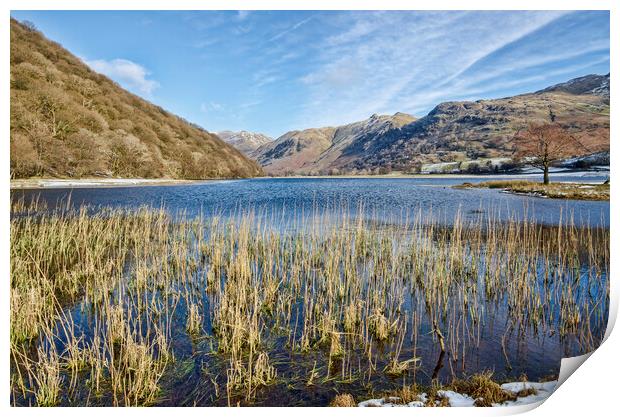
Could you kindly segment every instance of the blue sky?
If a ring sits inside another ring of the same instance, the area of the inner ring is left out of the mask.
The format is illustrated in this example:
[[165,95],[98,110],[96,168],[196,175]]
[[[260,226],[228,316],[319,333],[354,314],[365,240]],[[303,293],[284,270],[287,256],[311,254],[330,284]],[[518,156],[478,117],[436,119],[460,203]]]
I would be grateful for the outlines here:
[[609,11],[430,12],[318,11],[172,11],[150,12],[124,11],[14,11],[10,14],[19,20],[30,20],[49,38],[58,42],[98,71],[107,75],[129,90],[211,131],[242,130],[261,132],[276,137],[289,130],[343,124],[367,118],[373,113],[390,114],[400,111],[422,116],[442,101],[502,97],[537,90],[568,79],[592,73],[605,74],[609,72]]

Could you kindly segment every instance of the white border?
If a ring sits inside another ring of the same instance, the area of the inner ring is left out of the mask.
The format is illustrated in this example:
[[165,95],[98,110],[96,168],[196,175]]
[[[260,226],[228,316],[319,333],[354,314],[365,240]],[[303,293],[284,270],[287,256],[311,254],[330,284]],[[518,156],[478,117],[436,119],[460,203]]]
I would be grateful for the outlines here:
[[[372,1],[339,0],[323,1],[298,0],[294,1],[274,0],[211,0],[207,1],[173,0],[130,1],[126,0],[98,0],[84,1],[58,0],[53,2],[41,0],[4,0],[4,23],[0,27],[3,65],[0,69],[3,81],[0,85],[2,96],[2,150],[0,158],[4,174],[1,178],[3,189],[0,199],[5,212],[0,223],[2,255],[1,266],[5,284],[1,299],[1,311],[5,312],[1,325],[0,357],[4,358],[0,387],[5,399],[1,407],[11,415],[28,415],[42,411],[51,415],[78,415],[84,412],[102,416],[110,411],[106,409],[85,410],[76,408],[59,408],[44,410],[24,408],[10,408],[9,403],[9,282],[9,161],[9,58],[10,26],[8,22],[11,10],[43,9],[116,10],[141,10],[145,9],[166,10],[194,10],[201,9],[224,10],[401,10],[407,9],[430,10],[611,10],[611,55],[610,66],[617,69],[618,58],[617,41],[620,37],[618,25],[619,1],[597,0],[584,1],[572,0],[507,0],[502,2],[477,0],[462,1],[432,0],[412,2],[394,0]],[[617,264],[612,258],[611,269],[611,292],[612,296],[607,340],[545,403],[531,411],[533,416],[560,415],[564,413],[568,415],[606,415],[616,408],[618,372],[619,368],[616,353],[620,347],[618,332],[610,332],[617,316],[618,306]],[[460,415],[458,416],[513,414],[526,409],[513,407],[500,409],[381,409],[384,411],[369,411],[365,409],[331,409],[327,411],[346,415],[357,415],[371,413],[407,414]],[[611,84],[611,137],[612,171],[616,170],[617,134],[618,113],[617,108],[619,89],[614,80]],[[615,178],[611,182],[611,225],[612,229],[611,254],[620,254],[619,237],[614,232],[617,219],[615,197],[619,191]],[[202,416],[206,414],[216,416],[228,415],[234,411],[224,408],[186,408],[175,412]],[[114,414],[150,415],[166,416],[172,411],[164,408],[148,409],[114,409]],[[289,414],[290,409],[256,408],[235,409],[236,414],[246,415]],[[302,408],[294,412],[303,415],[313,415],[315,408]],[[612,79],[616,75],[612,69]]]

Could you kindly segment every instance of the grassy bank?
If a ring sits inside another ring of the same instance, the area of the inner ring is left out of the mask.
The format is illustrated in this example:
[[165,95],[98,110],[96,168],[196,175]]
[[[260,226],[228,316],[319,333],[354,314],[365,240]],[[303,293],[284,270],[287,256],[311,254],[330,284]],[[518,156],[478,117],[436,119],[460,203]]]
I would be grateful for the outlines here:
[[488,216],[465,222],[459,215],[449,228],[427,221],[422,213],[397,225],[384,225],[350,217],[349,212],[316,213],[306,220],[292,220],[290,225],[255,211],[240,212],[233,219],[172,216],[165,211],[144,208],[133,211],[105,209],[93,213],[89,208],[43,212],[36,202],[16,201],[12,208],[10,308],[11,402],[16,405],[261,405],[270,397],[293,405],[301,397],[311,404],[327,404],[336,390],[345,386],[358,397],[428,375],[434,380],[458,378],[470,369],[480,368],[475,357],[486,344],[488,357],[504,358],[505,368],[512,368],[516,357],[513,346],[541,335],[547,345],[555,343],[578,354],[596,349],[606,328],[608,302],[609,230],[567,224],[552,228],[529,222],[500,222]]
[[609,184],[562,183],[558,182],[551,183],[546,185],[539,182],[516,180],[507,180],[505,181],[488,181],[477,183],[465,183],[454,187],[463,189],[472,188],[479,188],[502,189],[513,193],[531,195],[543,197],[562,199],[595,200],[610,200],[610,188]]

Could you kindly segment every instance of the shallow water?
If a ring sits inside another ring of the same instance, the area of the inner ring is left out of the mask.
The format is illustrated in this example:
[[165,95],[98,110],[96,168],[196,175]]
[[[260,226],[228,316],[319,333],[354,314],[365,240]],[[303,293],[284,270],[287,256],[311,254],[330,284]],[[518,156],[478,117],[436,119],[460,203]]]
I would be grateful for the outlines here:
[[[314,213],[344,212],[354,217],[361,214],[371,227],[388,224],[391,231],[419,214],[437,224],[452,224],[459,213],[467,221],[481,220],[487,216],[504,221],[526,219],[551,226],[572,219],[576,225],[609,228],[609,203],[549,199],[514,195],[486,189],[453,189],[451,185],[493,179],[493,177],[468,179],[423,178],[407,179],[261,179],[212,182],[190,185],[107,188],[87,188],[12,191],[12,198],[39,196],[52,207],[59,201],[69,201],[73,208],[87,203],[95,208],[112,207],[132,209],[140,206],[163,207],[171,213],[186,219],[201,215],[208,219],[213,214],[234,218],[238,212],[249,209],[259,211],[269,227],[277,230],[302,228],[305,220]],[[506,330],[510,321],[505,299],[479,299],[485,319],[477,331],[468,329],[457,352],[442,356],[418,292],[406,290],[401,300],[404,317],[412,318],[414,311],[420,321],[415,342],[410,321],[400,360],[416,356],[422,358],[418,368],[402,376],[392,377],[381,371],[387,362],[395,341],[376,344],[377,370],[365,375],[364,352],[355,348],[356,341],[344,339],[345,348],[351,352],[344,372],[357,372],[350,381],[339,372],[339,363],[327,364],[325,348],[303,352],[293,351],[287,344],[289,337],[270,333],[266,338],[270,361],[279,373],[276,382],[260,389],[254,399],[248,403],[240,397],[241,404],[258,405],[327,405],[337,392],[348,392],[360,399],[414,382],[428,385],[434,377],[447,383],[454,374],[461,377],[485,370],[493,370],[497,379],[515,380],[525,374],[530,381],[558,374],[561,358],[585,353],[588,349],[573,335],[559,337],[552,323],[541,331],[528,327]],[[204,327],[207,337],[191,338],[185,330],[187,307],[181,301],[173,319],[171,341],[176,360],[161,379],[162,393],[158,405],[227,405],[228,399],[214,388],[226,384],[227,359],[214,353],[210,313],[214,302],[204,288],[198,288],[196,295],[204,306]],[[78,303],[68,309],[78,329],[88,336],[92,322],[88,303]],[[85,390],[63,405],[110,405],[109,397],[92,398]],[[589,290],[594,299],[600,299],[608,284],[605,270],[594,288],[580,288],[584,293]],[[601,182],[603,177],[563,177],[565,181]],[[593,320],[595,339],[602,335],[606,320]],[[319,377],[314,384],[308,386],[307,381],[314,367]],[[203,282],[204,271],[199,268],[194,275],[198,286]],[[589,272],[587,264],[575,275],[586,277]],[[606,315],[607,305],[605,300],[597,312]],[[297,304],[294,315],[301,315],[302,305]],[[17,398],[18,403],[25,404],[27,400]],[[454,323],[459,317],[446,318]],[[477,341],[471,340],[471,334],[476,334]],[[472,321],[467,326],[477,326]]]

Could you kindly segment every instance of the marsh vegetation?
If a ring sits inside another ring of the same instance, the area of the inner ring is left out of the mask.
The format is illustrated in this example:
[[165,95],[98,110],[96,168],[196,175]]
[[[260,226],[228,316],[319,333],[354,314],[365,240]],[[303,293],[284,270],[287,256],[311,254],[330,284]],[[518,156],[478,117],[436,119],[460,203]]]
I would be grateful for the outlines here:
[[[458,213],[449,226],[438,224],[421,211],[396,223],[375,223],[351,214],[351,210],[316,211],[291,227],[282,227],[286,220],[258,209],[239,210],[234,217],[172,215],[164,209],[46,208],[33,201],[17,200],[13,202],[11,224],[11,403],[15,405],[326,405],[338,394],[352,394],[357,398],[390,389],[409,389],[416,384],[447,384],[483,371],[494,370],[498,377],[559,370],[545,358],[589,352],[598,346],[606,328],[609,297],[609,229],[588,226],[578,227],[565,217],[556,227],[544,226],[528,221],[503,221],[489,214],[465,221]],[[479,380],[469,379],[472,391]]]

